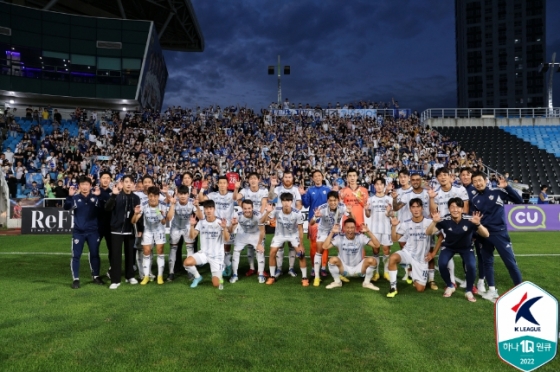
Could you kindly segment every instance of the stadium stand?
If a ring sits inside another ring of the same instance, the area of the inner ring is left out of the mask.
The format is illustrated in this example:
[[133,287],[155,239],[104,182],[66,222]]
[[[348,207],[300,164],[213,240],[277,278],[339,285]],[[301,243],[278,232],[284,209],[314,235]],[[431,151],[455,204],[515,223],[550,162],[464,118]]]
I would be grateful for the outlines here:
[[526,141],[560,158],[560,126],[532,126],[528,127],[520,126],[502,126],[501,129]]
[[540,193],[540,185],[549,185],[551,194],[560,194],[559,178],[560,172],[559,158],[552,154],[521,138],[511,134],[510,130],[516,130],[523,127],[509,127],[507,131],[498,127],[438,127],[437,129],[441,134],[461,143],[465,150],[474,151],[482,157],[486,165],[502,173],[509,172],[513,179],[517,179],[531,187],[531,193],[536,194]]

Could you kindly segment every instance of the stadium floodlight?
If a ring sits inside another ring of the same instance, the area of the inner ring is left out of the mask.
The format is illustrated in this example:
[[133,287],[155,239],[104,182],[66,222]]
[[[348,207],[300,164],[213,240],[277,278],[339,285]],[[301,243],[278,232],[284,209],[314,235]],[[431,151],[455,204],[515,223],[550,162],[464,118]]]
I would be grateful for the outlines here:
[[10,100],[9,103],[13,105],[15,103],[14,100]]
[[125,107],[123,107],[123,111],[126,112],[127,110],[127,108]]
[[[280,55],[278,55],[277,73],[278,79],[278,105],[281,105],[282,101],[281,86],[281,72]],[[268,66],[268,75],[273,75],[274,73],[274,66]],[[290,73],[290,66],[284,66],[284,75],[289,75]]]
[[556,53],[552,53],[552,61],[549,63],[542,63],[538,69],[539,73],[546,73],[550,69],[549,79],[548,84],[548,102],[549,114],[552,115],[554,110],[553,109],[553,77],[555,72],[560,72],[560,63],[555,63]]

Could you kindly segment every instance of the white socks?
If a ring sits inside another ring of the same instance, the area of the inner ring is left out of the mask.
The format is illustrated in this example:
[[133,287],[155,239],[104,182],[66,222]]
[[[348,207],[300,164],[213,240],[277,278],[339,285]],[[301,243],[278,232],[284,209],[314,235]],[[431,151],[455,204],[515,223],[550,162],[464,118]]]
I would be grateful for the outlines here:
[[233,275],[237,275],[238,271],[239,264],[240,258],[240,253],[239,251],[235,251],[233,252],[232,267]]
[[296,257],[296,253],[295,249],[294,249],[290,247],[289,252],[289,269],[293,269],[294,267]]
[[313,266],[314,264],[315,277],[319,278],[320,276],[320,267],[322,260],[322,254],[320,253],[316,253],[314,259]]
[[[280,248],[279,248],[276,255],[277,257],[277,264],[278,270],[282,271],[282,267],[284,255],[284,248],[282,247]],[[272,272],[271,275],[274,275]]]
[[[254,258],[255,248],[251,247],[248,247],[247,250],[247,257],[250,269],[253,270],[254,270]],[[235,252],[234,253],[235,255]]]
[[197,270],[196,267],[197,266],[184,266],[185,270],[196,278],[200,277],[200,275]]
[[436,270],[432,269],[429,269],[428,272],[428,280],[429,282],[434,281],[434,271]]
[[257,252],[257,257],[258,271],[259,275],[264,275],[265,265],[265,256],[264,252]]
[[449,261],[448,265],[447,265],[450,275],[451,282],[454,284],[456,283],[455,274],[455,267],[454,260],[452,257]]
[[232,265],[231,258],[231,252],[224,251],[224,265],[227,267]]
[[304,268],[300,268],[300,269],[302,273],[302,278],[307,278],[307,269],[306,267]]
[[364,283],[369,283],[371,280],[373,276],[374,272],[376,272],[378,269],[379,265],[378,265],[374,267],[372,266],[367,267],[364,279]]
[[174,273],[174,268],[176,260],[177,251],[178,249],[177,245],[172,245],[170,246],[169,261],[169,273],[172,274]]
[[276,266],[269,266],[270,276],[273,277],[277,277],[276,274]]
[[165,265],[165,255],[163,254],[158,254],[157,257],[158,275],[159,276],[163,276],[164,269]]
[[330,263],[328,264],[329,270],[335,282],[340,282],[340,271],[337,265],[334,265]]
[[150,255],[143,255],[143,259],[142,266],[144,277],[149,276],[150,272],[151,263],[151,259]]
[[399,271],[395,270],[393,271],[389,270],[388,273],[389,273],[389,277],[390,285],[392,289],[396,289],[397,287],[397,272]]

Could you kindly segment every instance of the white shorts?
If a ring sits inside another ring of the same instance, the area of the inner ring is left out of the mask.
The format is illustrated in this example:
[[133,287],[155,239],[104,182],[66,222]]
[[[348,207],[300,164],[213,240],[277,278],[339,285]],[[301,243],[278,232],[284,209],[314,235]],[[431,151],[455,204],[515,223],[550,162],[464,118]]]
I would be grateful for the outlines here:
[[361,276],[362,274],[362,269],[364,261],[363,258],[358,265],[352,266],[347,265],[342,261],[343,268],[346,275],[352,277]]
[[395,252],[395,253],[400,255],[401,259],[400,265],[406,265],[410,264],[412,268],[412,279],[420,284],[425,286],[427,282],[428,276],[428,262],[420,262],[415,260],[406,249],[402,249]]
[[253,236],[249,235],[244,235],[238,234],[235,239],[234,246],[234,251],[238,251],[238,252],[243,250],[245,246],[249,245],[256,249],[256,247],[259,243],[259,239],[258,239],[260,235]]
[[387,246],[391,247],[393,243],[391,239],[391,234],[373,233],[373,234],[377,239],[381,245],[382,246]]
[[188,244],[192,244],[194,241],[189,238],[189,236],[190,228],[186,229],[181,229],[183,230],[175,229],[171,229],[170,232],[170,244],[173,245],[177,244],[180,240],[182,236],[184,240],[184,243]]
[[208,263],[210,265],[210,269],[213,276],[217,277],[221,277],[224,269],[225,268],[224,263],[223,256],[214,258],[208,257],[205,253],[198,251],[191,257],[195,259],[197,267]]
[[292,248],[297,248],[300,244],[298,236],[290,237],[284,237],[274,236],[270,245],[270,247],[278,248],[282,248],[285,242],[286,243],[287,242],[291,244]]
[[154,232],[144,231],[142,235],[142,243],[141,243],[143,246],[155,244],[158,245],[167,243],[166,242],[166,236],[165,231],[158,232]]
[[319,228],[317,235],[317,242],[324,242],[327,238],[330,232],[328,231],[320,230]]

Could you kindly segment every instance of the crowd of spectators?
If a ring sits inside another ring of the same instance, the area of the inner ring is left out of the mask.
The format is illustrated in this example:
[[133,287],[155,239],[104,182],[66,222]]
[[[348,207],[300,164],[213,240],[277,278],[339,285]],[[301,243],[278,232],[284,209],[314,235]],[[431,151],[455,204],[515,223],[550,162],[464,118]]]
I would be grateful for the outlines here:
[[[96,112],[77,109],[70,117],[62,119],[60,113],[49,108],[27,110],[25,118],[34,121],[15,148],[7,148],[0,156],[0,162],[9,184],[11,197],[36,191],[25,187],[26,173],[41,173],[45,186],[38,191],[48,198],[65,197],[69,186],[74,185],[79,175],[90,175],[95,179],[101,170],[109,170],[117,180],[126,174],[131,174],[138,179],[145,174],[152,175],[158,184],[169,184],[171,188],[180,184],[181,176],[186,171],[193,173],[195,181],[207,180],[213,184],[219,175],[229,172],[239,173],[241,180],[251,172],[259,172],[264,187],[268,186],[271,175],[280,175],[287,170],[293,171],[296,184],[311,185],[311,173],[315,168],[324,171],[327,183],[344,185],[346,172],[350,167],[359,170],[361,184],[367,187],[377,176],[396,177],[398,170],[404,167],[431,180],[437,168],[447,166],[454,173],[459,173],[460,167],[467,166],[482,169],[482,161],[473,153],[465,153],[459,144],[420,124],[417,115],[413,114],[406,118],[395,118],[391,115],[380,115],[376,117],[333,117],[305,114],[285,116],[271,115],[270,107],[257,112],[241,107],[179,108],[170,106],[161,113],[148,110],[140,112]],[[20,134],[22,129],[15,118],[18,114],[8,108],[0,118],[0,134],[3,139]],[[376,107],[377,103],[358,102],[338,107]],[[46,121],[52,126],[52,133],[46,133],[43,126]],[[70,125],[77,128],[74,137]]]

